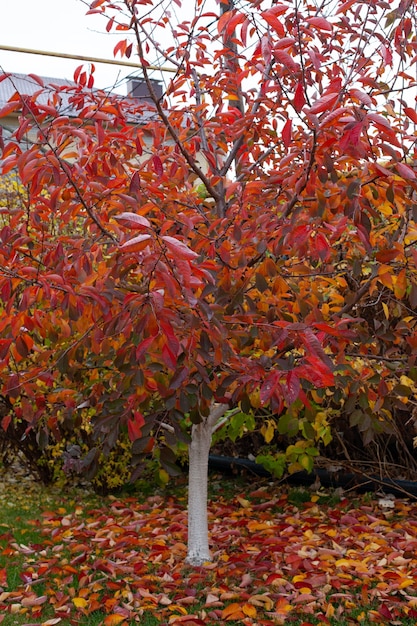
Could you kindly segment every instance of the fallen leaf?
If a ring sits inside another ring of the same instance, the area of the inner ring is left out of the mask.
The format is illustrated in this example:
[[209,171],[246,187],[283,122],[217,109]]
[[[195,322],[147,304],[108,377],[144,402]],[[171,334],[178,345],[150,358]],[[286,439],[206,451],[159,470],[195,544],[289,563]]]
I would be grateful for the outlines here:
[[119,614],[114,613],[110,615],[108,615],[105,617],[103,622],[104,626],[117,626],[123,622],[125,621],[125,617]]

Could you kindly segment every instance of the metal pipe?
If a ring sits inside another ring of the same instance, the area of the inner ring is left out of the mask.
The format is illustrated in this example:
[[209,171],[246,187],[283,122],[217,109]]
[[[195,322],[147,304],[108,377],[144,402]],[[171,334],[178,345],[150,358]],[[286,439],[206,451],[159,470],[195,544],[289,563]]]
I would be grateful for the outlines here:
[[[135,63],[131,62],[83,56],[79,55],[32,49],[0,45],[0,50],[14,52],[39,55],[85,61],[89,62],[115,65],[127,67],[142,68],[142,64]],[[147,69],[152,70],[157,70],[163,72],[170,72],[175,73],[178,69],[164,66],[146,65]]]

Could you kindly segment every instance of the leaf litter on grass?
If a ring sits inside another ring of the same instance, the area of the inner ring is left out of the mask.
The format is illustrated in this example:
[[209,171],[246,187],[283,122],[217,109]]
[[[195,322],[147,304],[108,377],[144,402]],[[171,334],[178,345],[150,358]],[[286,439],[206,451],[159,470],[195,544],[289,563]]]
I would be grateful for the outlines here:
[[414,623],[417,619],[417,504],[396,498],[395,508],[381,509],[377,499],[358,499],[354,506],[345,498],[333,505],[320,504],[313,493],[307,501],[294,505],[283,488],[269,485],[244,494],[221,496],[221,488],[210,503],[209,512],[214,562],[197,569],[185,565],[187,528],[185,495],[182,489],[177,496],[156,494],[141,501],[134,497],[110,497],[101,499],[100,506],[89,506],[86,497],[71,507],[63,506],[58,497],[50,498],[39,518],[31,522],[39,538],[34,542],[22,542],[14,539],[11,527],[0,538],[0,548],[3,560],[19,562],[18,584],[8,584],[7,563],[0,568],[0,622],[7,624],[102,624],[109,626],[133,624],[167,624],[173,626],[195,626],[219,623],[267,626],[280,623],[321,624]]

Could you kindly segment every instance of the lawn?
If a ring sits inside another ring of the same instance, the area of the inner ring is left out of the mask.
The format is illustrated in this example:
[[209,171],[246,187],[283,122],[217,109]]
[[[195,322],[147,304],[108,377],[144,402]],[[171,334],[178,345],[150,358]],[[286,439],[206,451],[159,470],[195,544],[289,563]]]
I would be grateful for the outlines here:
[[142,481],[136,494],[100,497],[84,489],[63,491],[42,488],[23,476],[9,473],[1,479],[0,512],[0,621],[2,625],[86,625],[125,626],[129,624],[187,626],[229,623],[250,626],[265,626],[285,623],[298,625],[417,624],[417,504],[403,499],[390,500],[377,495],[332,494],[323,491],[291,490],[284,486],[263,481],[212,477],[210,495],[213,562],[195,570],[183,564],[186,553],[186,488],[183,480],[150,495],[150,486]]

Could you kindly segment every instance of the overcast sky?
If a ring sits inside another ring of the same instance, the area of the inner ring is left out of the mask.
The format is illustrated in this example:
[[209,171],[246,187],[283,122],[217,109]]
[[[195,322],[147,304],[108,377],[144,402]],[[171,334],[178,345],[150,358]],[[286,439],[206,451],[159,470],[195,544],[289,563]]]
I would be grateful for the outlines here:
[[[86,16],[87,6],[79,0],[3,0],[1,8],[0,33],[0,45],[68,53],[113,59],[113,49],[118,40],[123,38],[123,33],[109,34],[105,31],[106,19],[99,15]],[[33,73],[47,77],[72,79],[76,67],[80,65],[81,61],[70,60],[8,52],[0,49],[0,68],[6,72]],[[112,87],[116,83],[123,81],[117,90],[121,93],[126,94],[124,78],[131,72],[135,72],[134,68],[121,67],[96,64],[95,79],[95,86],[102,88]]]

